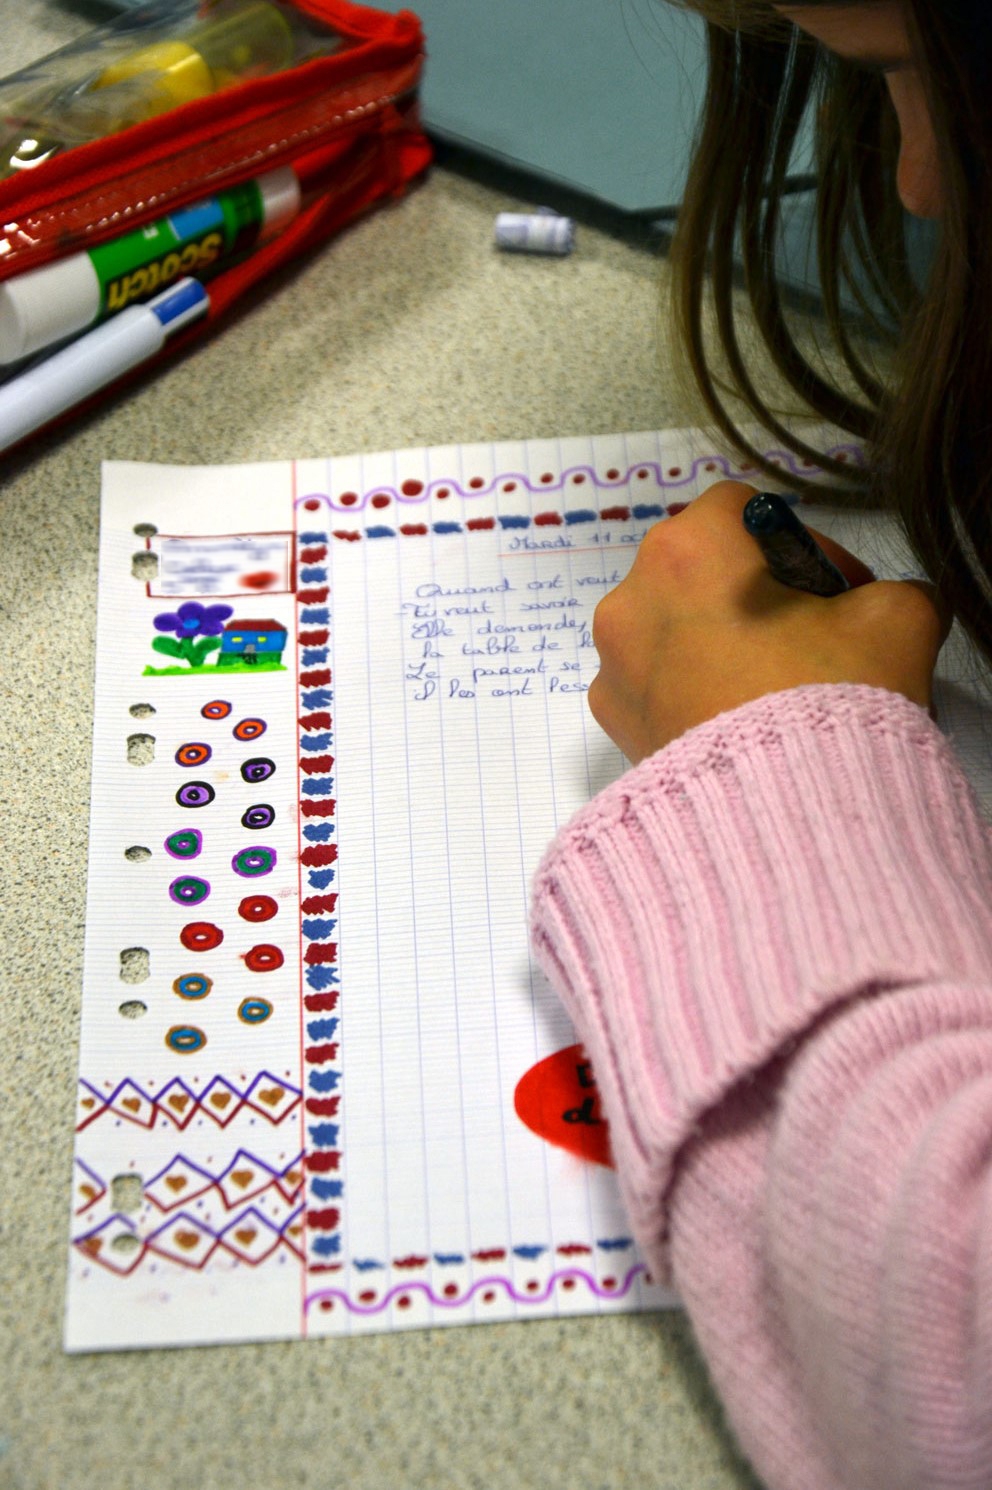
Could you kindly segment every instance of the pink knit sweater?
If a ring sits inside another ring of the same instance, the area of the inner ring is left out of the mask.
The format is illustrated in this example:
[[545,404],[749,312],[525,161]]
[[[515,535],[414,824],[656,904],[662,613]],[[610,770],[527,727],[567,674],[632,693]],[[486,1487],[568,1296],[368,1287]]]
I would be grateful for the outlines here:
[[895,694],[852,686],[806,688],[769,696],[695,729],[631,771],[582,810],[551,847],[535,879],[532,930],[539,959],[565,1001],[590,1056],[610,1122],[612,1147],[632,1225],[653,1272],[679,1290],[737,1437],[770,1490],[989,1490],[992,1485],[992,840],[950,746],[923,711]]

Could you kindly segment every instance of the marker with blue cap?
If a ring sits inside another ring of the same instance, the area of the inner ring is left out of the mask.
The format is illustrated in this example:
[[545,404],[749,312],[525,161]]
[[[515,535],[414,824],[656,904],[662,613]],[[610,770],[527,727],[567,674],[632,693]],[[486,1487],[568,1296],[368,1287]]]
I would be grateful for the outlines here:
[[839,568],[831,561],[799,518],[786,498],[772,492],[758,492],[748,502],[743,511],[744,528],[754,537],[762,551],[769,571],[776,580],[790,587],[823,597],[833,597],[850,589],[849,582]]
[[202,284],[191,278],[183,278],[146,303],[132,306],[0,387],[0,451],[6,449],[151,358],[160,351],[169,337],[209,310],[209,298]]

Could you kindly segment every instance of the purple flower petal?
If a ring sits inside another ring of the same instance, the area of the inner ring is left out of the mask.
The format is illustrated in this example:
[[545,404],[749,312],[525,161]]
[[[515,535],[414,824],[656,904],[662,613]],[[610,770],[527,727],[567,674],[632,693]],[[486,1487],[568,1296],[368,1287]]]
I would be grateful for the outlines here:
[[202,634],[209,636],[216,636],[220,634],[223,628],[223,623],[233,612],[233,607],[222,604],[215,604],[205,608],[201,628]]
[[181,623],[178,616],[173,613],[161,613],[154,617],[153,623],[156,629],[162,631],[179,631],[181,628]]

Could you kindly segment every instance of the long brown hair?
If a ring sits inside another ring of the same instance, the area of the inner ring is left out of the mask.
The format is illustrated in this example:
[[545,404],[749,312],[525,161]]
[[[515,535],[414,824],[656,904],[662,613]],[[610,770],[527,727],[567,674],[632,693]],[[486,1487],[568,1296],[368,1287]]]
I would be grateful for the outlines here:
[[[938,146],[943,211],[926,281],[916,285],[908,266],[904,217],[894,184],[900,137],[882,78],[820,50],[763,0],[684,0],[707,20],[709,82],[689,179],[673,245],[675,323],[680,346],[715,423],[760,466],[761,454],[743,436],[727,395],[742,397],[750,412],[787,447],[810,459],[818,456],[779,418],[749,372],[734,314],[735,245],[743,260],[744,281],[757,329],[781,375],[810,411],[866,440],[870,459],[862,473],[826,461],[837,480],[860,482],[873,498],[896,509],[921,563],[982,649],[992,659],[992,8],[986,0],[904,0],[907,26],[923,79]],[[817,249],[826,325],[846,372],[844,388],[800,350],[776,277],[775,247],[792,148],[805,109],[815,106],[817,186]],[[843,301],[845,285],[879,335],[896,333],[897,349],[890,376],[880,377],[858,348]],[[720,352],[715,360],[703,328],[711,308]]]

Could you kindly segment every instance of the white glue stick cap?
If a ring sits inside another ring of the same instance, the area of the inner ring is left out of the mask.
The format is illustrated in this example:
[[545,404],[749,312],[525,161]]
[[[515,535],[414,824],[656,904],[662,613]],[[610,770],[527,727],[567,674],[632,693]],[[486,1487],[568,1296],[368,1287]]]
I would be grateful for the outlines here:
[[261,199],[262,215],[262,236],[266,238],[276,233],[299,213],[301,202],[301,191],[298,178],[292,168],[281,168],[256,178]]
[[0,284],[0,365],[12,363],[91,325],[100,313],[101,293],[98,276],[87,254],[82,253],[19,275]]

